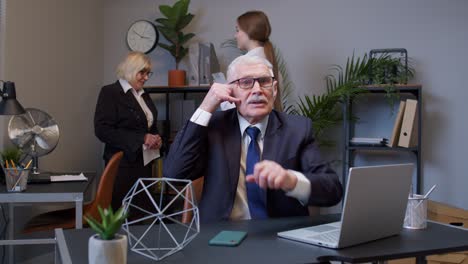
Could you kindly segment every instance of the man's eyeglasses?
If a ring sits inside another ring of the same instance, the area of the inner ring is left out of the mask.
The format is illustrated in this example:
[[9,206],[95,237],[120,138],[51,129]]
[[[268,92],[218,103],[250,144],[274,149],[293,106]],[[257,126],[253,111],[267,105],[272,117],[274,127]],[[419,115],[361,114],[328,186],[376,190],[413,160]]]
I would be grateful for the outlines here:
[[149,79],[153,74],[153,72],[149,71],[140,71],[138,72],[142,75],[146,75]]
[[250,78],[241,78],[233,81],[228,84],[238,83],[239,88],[244,89],[249,89],[253,88],[256,80],[261,88],[270,89],[273,85],[275,78],[271,76],[264,76],[266,77]]

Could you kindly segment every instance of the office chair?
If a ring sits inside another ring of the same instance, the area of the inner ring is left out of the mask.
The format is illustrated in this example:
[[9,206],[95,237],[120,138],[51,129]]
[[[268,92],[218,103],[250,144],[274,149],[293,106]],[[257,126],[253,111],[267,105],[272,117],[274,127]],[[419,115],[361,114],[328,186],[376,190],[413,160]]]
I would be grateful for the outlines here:
[[[201,198],[202,194],[204,179],[205,178],[201,177],[193,181],[192,184],[196,202],[198,204]],[[186,198],[184,202],[183,208],[184,210],[188,210],[192,208],[192,204],[187,201],[191,200],[191,196],[192,194],[188,188],[185,192],[185,196]],[[192,211],[186,211],[182,214],[182,218],[181,222],[187,224],[189,224],[192,220],[193,215]]]
[[[95,199],[90,203],[83,206],[83,216],[89,215],[100,221],[100,216],[98,210],[98,205],[104,208],[108,208],[111,203],[115,177],[117,175],[120,162],[123,156],[123,152],[117,152],[112,157],[106,166],[104,171],[101,176],[98,187]],[[39,231],[52,230],[56,228],[70,229],[75,227],[75,208],[71,208],[67,209],[59,210],[49,212],[33,217],[25,226],[22,233],[30,233]],[[84,226],[87,222],[83,220]]]

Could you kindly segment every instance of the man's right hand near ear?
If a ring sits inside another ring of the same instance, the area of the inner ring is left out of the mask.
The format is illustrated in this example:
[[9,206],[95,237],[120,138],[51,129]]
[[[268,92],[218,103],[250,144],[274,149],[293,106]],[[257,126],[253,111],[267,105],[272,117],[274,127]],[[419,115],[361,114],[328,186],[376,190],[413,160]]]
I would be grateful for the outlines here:
[[212,114],[219,106],[223,102],[227,101],[233,103],[239,103],[241,100],[232,96],[232,89],[230,84],[226,84],[214,83],[205,97],[199,108]]

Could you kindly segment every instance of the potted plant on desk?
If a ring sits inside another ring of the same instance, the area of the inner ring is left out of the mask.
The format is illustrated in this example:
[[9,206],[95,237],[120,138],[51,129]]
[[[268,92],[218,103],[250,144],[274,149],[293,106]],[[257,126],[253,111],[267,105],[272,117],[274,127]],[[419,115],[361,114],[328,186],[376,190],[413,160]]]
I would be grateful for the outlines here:
[[[6,168],[6,164],[5,161],[9,161],[9,162],[13,161],[14,164],[20,165],[20,163],[22,152],[19,148],[13,147],[9,147],[4,150],[0,153],[1,159],[1,164],[2,168]],[[0,171],[0,183],[5,184],[6,184],[5,173],[4,169],[3,169],[1,170]]]
[[115,213],[109,205],[109,208],[104,210],[100,207],[98,207],[101,219],[101,222],[91,217],[84,216],[87,222],[93,230],[98,233],[90,237],[88,245],[88,259],[90,264],[123,264],[127,263],[127,237],[124,235],[116,234],[120,229],[128,214],[124,211],[124,207],[119,208]]
[[183,33],[182,30],[190,23],[194,16],[194,15],[188,12],[188,7],[191,0],[178,0],[173,6],[163,5],[159,6],[160,13],[167,18],[159,18],[155,20],[158,23],[157,28],[171,45],[161,43],[157,44],[171,53],[175,60],[176,64],[176,70],[170,70],[168,74],[168,82],[169,86],[180,86],[185,85],[185,78],[186,74],[184,70],[179,70],[179,63],[188,52],[188,48],[184,47],[183,45],[196,35],[192,33]]

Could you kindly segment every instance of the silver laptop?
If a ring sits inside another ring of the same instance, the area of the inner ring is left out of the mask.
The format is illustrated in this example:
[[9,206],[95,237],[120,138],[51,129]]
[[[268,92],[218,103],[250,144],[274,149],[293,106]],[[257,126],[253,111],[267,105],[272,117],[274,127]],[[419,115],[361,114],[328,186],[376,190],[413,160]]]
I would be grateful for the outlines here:
[[287,231],[278,233],[279,237],[331,248],[342,248],[398,234],[402,229],[411,182],[414,164],[398,164],[391,165],[360,167],[354,167],[349,169],[349,175],[341,221],[337,222]]

